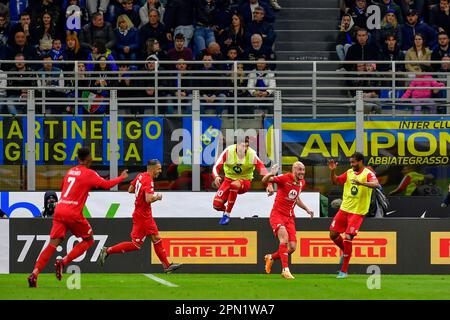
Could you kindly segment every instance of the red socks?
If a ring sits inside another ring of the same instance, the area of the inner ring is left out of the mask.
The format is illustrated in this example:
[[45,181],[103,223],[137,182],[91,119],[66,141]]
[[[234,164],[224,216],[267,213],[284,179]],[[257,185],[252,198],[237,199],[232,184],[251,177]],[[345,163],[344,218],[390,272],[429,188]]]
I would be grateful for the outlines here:
[[168,260],[167,259],[167,255],[165,250],[162,244],[162,240],[160,238],[160,240],[153,244],[154,245],[154,249],[159,259],[163,265],[164,268],[167,268],[170,264]]
[[344,251],[344,242],[343,238],[339,235],[334,239],[332,239],[335,244],[343,251]]
[[84,240],[76,245],[72,250],[72,251],[67,254],[63,259],[63,265],[65,266],[75,259],[80,256],[85,252],[94,244],[94,240],[92,238],[89,240]]
[[279,253],[279,257],[281,260],[282,268],[288,268],[288,244],[286,243],[280,243],[278,253]]
[[271,254],[272,260],[276,260],[280,259],[280,256],[279,251],[275,251],[277,252]]
[[39,256],[32,273],[36,276],[38,276],[38,275],[46,265],[56,250],[56,246],[49,244],[41,253]]
[[239,191],[238,188],[232,185],[231,184],[229,191],[228,199],[227,200],[227,204],[226,213],[231,213],[233,207],[237,198],[238,192]]
[[352,240],[346,239],[344,241],[344,259],[341,271],[347,273],[347,271],[348,267],[352,252]]
[[132,242],[123,242],[108,248],[107,251],[108,254],[122,253],[139,250],[141,248],[137,246]]

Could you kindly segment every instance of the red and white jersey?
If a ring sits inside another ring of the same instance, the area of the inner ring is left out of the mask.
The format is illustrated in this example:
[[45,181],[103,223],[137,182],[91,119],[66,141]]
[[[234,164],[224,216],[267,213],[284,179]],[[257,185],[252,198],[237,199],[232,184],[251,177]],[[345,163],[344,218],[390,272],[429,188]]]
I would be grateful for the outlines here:
[[103,188],[101,189],[109,189],[118,184],[125,179],[121,176],[115,179],[110,180],[106,180],[99,176],[98,173],[82,165],[78,165],[68,170],[68,171],[62,182],[62,189],[60,198],[55,209],[55,215],[63,214],[66,215],[82,215],[82,211],[90,191],[93,189]]
[[287,173],[277,176],[273,177],[273,182],[277,184],[278,188],[275,200],[271,214],[279,214],[287,216],[295,216],[294,211],[297,199],[304,188],[306,183],[304,179],[300,180],[296,182],[293,173]]
[[135,189],[135,208],[133,214],[133,218],[146,219],[152,217],[151,204],[146,202],[146,193],[150,194],[154,194],[154,183],[152,178],[146,171],[137,175],[135,179],[131,183]]

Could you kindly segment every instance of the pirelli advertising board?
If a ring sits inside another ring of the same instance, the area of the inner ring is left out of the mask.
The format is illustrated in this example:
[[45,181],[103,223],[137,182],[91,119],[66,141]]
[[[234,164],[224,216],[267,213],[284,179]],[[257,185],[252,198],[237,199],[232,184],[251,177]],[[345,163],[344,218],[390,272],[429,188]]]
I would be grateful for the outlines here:
[[[278,241],[273,234],[267,218],[233,218],[230,224],[225,227],[218,224],[218,218],[155,218],[170,262],[183,263],[183,268],[176,272],[189,273],[264,273],[264,255],[275,251],[278,247]],[[358,234],[353,241],[353,254],[349,269],[350,273],[367,273],[367,268],[372,265],[378,265],[384,274],[450,274],[450,219],[390,218],[366,218]],[[153,249],[150,239],[146,240],[141,250],[123,254],[111,255],[103,268],[98,265],[98,258],[102,246],[111,246],[124,241],[129,241],[132,222],[131,218],[106,219],[102,218],[89,218],[94,234],[94,244],[88,251],[73,262],[80,267],[82,272],[95,273],[161,273],[163,269]],[[2,242],[0,246],[0,273],[27,273],[31,271],[40,253],[49,241],[49,234],[52,223],[51,219],[33,218],[11,218],[0,225]],[[297,249],[290,257],[290,268],[293,273],[311,273],[336,274],[341,253],[329,238],[330,218],[318,218],[310,219],[298,218],[296,222],[297,234]],[[57,248],[57,253],[53,258],[65,256],[80,240],[68,232],[66,240]],[[274,274],[281,272],[281,265],[277,260],[272,269]],[[43,271],[54,272],[52,262]]]

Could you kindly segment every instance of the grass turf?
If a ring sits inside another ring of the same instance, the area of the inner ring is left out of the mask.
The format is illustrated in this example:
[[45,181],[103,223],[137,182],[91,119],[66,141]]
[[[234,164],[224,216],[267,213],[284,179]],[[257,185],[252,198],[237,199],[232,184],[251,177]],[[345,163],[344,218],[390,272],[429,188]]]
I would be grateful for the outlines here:
[[237,299],[248,300],[331,299],[396,299],[450,299],[450,275],[381,275],[381,288],[369,290],[366,285],[369,275],[351,275],[346,279],[335,279],[335,275],[329,274],[314,275],[308,274],[296,275],[296,280],[286,280],[281,278],[279,274],[168,274],[153,274],[159,278],[173,283],[179,287],[169,287],[159,283],[141,274],[81,274],[80,289],[69,290],[65,284],[69,276],[65,274],[62,282],[57,281],[53,274],[41,274],[38,283],[38,288],[29,288],[25,274],[0,275],[0,300],[15,299],[23,299],[27,300],[40,299],[48,300],[55,299],[78,299],[82,300],[99,299],[116,299],[201,300]]

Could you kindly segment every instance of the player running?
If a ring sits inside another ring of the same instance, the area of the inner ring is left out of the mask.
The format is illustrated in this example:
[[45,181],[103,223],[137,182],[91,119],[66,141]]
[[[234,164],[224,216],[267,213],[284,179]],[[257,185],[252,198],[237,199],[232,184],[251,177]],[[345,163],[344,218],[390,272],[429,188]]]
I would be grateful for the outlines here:
[[[330,238],[343,252],[340,263],[341,269],[337,277],[338,279],[347,278],[347,271],[352,252],[352,241],[359,230],[365,216],[368,212],[370,207],[372,191],[380,186],[375,174],[364,165],[364,158],[363,154],[356,152],[351,156],[350,161],[351,168],[339,176],[336,176],[335,171],[338,164],[332,159],[327,162],[330,170],[331,179],[334,184],[344,185],[343,196],[343,200],[341,205],[330,226]],[[344,232],[344,239],[339,235]]]
[[274,204],[270,216],[270,224],[275,235],[279,240],[279,249],[274,253],[265,255],[265,269],[266,273],[270,273],[274,261],[280,259],[282,264],[282,277],[286,279],[295,279],[291,273],[288,266],[288,255],[292,254],[296,249],[296,237],[295,218],[294,209],[296,204],[304,210],[313,218],[314,212],[305,205],[300,198],[300,194],[305,186],[305,182],[304,178],[305,172],[305,167],[303,163],[297,161],[292,166],[292,172],[276,176],[279,168],[277,164],[272,167],[269,174],[265,175],[262,180],[265,183],[272,182],[277,183],[278,188]]
[[164,272],[169,273],[181,267],[181,264],[169,263],[165,250],[162,244],[162,240],[159,235],[157,226],[152,216],[151,203],[162,199],[162,195],[158,193],[154,194],[154,184],[153,179],[159,176],[161,172],[161,163],[157,160],[149,160],[147,166],[147,171],[139,174],[131,183],[128,192],[135,194],[135,208],[133,214],[133,228],[131,234],[132,242],[123,242],[111,247],[103,247],[99,256],[100,265],[103,266],[107,257],[111,254],[122,253],[139,250],[144,243],[146,237],[150,236],[156,253],[163,266]]
[[[253,149],[249,147],[249,137],[245,137],[245,141],[227,147],[221,154],[213,167],[214,186],[219,189],[214,197],[213,208],[218,211],[224,212],[219,224],[226,225],[230,223],[230,215],[238,194],[243,194],[249,191],[255,168],[259,170],[261,176],[267,175],[268,171]],[[266,190],[269,196],[274,193],[272,184],[268,183]],[[225,178],[223,182],[219,174],[222,167],[225,174]]]
[[46,265],[58,247],[63,242],[68,229],[75,236],[84,239],[79,243],[62,259],[57,259],[55,265],[57,279],[61,280],[64,267],[88,250],[94,243],[92,228],[86,218],[83,216],[82,211],[90,191],[98,188],[109,189],[118,184],[128,177],[128,170],[124,170],[119,177],[108,181],[102,178],[94,171],[89,168],[92,162],[92,157],[88,148],[82,147],[77,151],[79,165],[72,168],[68,171],[63,181],[60,201],[56,205],[55,212],[53,218],[53,225],[50,234],[50,243],[41,253],[37,261],[32,273],[28,278],[29,287],[37,287],[37,279],[39,274]]

